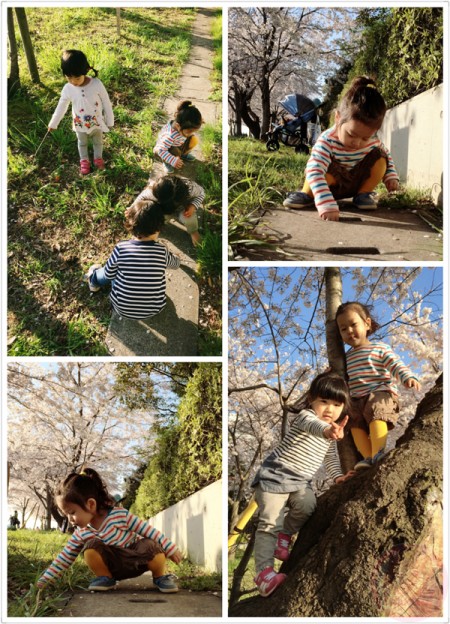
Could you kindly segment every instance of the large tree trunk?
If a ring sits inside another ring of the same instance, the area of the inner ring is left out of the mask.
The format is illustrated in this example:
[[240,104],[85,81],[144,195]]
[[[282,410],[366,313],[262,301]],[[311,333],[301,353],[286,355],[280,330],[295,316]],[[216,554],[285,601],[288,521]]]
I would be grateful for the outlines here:
[[21,88],[18,59],[17,43],[15,33],[13,8],[7,8],[7,20],[8,36],[10,52],[10,73],[8,77],[8,96],[12,96]]
[[366,470],[343,484],[332,486],[318,501],[317,509],[301,531],[288,561],[280,568],[289,575],[286,581],[270,598],[257,597],[240,602],[229,611],[231,617],[442,617],[442,469],[443,444],[442,427],[442,375],[419,405],[415,417],[395,448],[376,466]]
[[34,83],[39,83],[40,79],[31,39],[29,32],[28,24],[25,11],[25,8],[21,7],[15,9],[17,19],[26,56],[31,78]]

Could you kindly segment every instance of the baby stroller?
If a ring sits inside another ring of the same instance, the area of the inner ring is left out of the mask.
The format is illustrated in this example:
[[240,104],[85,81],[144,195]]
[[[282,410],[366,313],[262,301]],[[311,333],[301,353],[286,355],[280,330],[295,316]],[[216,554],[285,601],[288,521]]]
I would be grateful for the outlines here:
[[[267,135],[266,147],[268,151],[277,151],[280,147],[280,142],[288,146],[295,148],[295,152],[309,154],[310,148],[314,143],[320,133],[320,119],[318,113],[318,109],[322,103],[317,99],[312,100],[300,94],[289,94],[282,99],[279,104],[285,112],[281,114],[283,123],[279,124],[272,124],[272,129]],[[310,132],[308,132],[308,126],[310,126]]]

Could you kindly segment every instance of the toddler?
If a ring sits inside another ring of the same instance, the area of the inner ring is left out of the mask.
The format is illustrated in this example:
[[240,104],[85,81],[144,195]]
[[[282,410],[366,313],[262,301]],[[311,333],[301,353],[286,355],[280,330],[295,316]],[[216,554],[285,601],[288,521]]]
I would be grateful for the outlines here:
[[108,283],[112,283],[110,296],[113,307],[120,316],[136,319],[142,319],[158,314],[166,305],[166,289],[165,272],[166,268],[177,269],[180,265],[180,259],[171,253],[165,246],[157,241],[161,229],[164,223],[164,215],[162,207],[157,202],[149,201],[130,207],[127,212],[125,227],[133,234],[134,238],[117,244],[104,267],[96,263],[90,267],[86,276],[91,292],[95,292]]
[[185,161],[194,161],[195,157],[191,152],[199,142],[199,138],[194,134],[199,131],[203,122],[202,116],[199,110],[188,100],[184,100],[178,105],[174,120],[169,121],[161,130],[157,138],[154,152],[163,162],[166,173],[171,173],[176,169],[181,169]]
[[355,470],[366,469],[377,463],[383,456],[388,433],[397,422],[399,410],[398,395],[396,380],[408,388],[420,390],[420,385],[416,377],[391,350],[389,346],[379,341],[371,341],[367,338],[380,327],[373,318],[368,307],[358,302],[348,302],[340,305],[336,313],[336,322],[343,341],[351,347],[346,353],[347,371],[352,402],[350,413],[350,422],[351,432],[357,449],[364,458],[355,465]]
[[[77,137],[80,160],[80,170],[83,175],[90,173],[90,164],[88,154],[88,138],[92,137],[95,167],[101,170],[105,169],[105,164],[103,158],[103,133],[108,132],[114,125],[114,115],[109,97],[103,84],[97,77],[98,72],[91,67],[84,53],[78,50],[65,50],[62,55],[61,64],[61,70],[68,82],[63,89],[56,109],[50,121],[48,128],[49,133],[56,130],[70,103],[72,104],[72,128],[75,132]],[[95,76],[93,79],[85,74],[92,70]]]
[[[305,400],[299,405],[300,411],[288,433],[281,442],[263,462],[252,483],[255,490],[255,498],[259,508],[259,518],[255,542],[256,584],[261,595],[266,598],[287,578],[285,574],[274,572],[274,557],[283,561],[288,560],[291,538],[305,523],[316,507],[316,499],[312,487],[312,478],[324,461],[329,476],[338,484],[353,476],[353,470],[343,476],[335,442],[343,437],[348,416],[337,422],[346,413],[349,402],[348,388],[344,379],[335,373],[324,373],[314,378]],[[286,505],[289,509],[285,516]]]
[[56,502],[60,510],[76,529],[61,552],[37,581],[37,588],[42,588],[61,577],[82,551],[87,565],[95,576],[87,589],[95,591],[106,591],[114,588],[117,580],[137,577],[149,570],[152,572],[154,585],[163,593],[173,593],[178,591],[175,575],[165,573],[167,557],[178,564],[182,559],[182,555],[175,545],[158,530],[121,507],[116,506],[99,474],[93,469],[86,468],[79,473],[70,473],[56,490]]
[[392,159],[387,149],[375,135],[382,125],[386,110],[386,105],[373,80],[363,75],[354,79],[350,87],[339,104],[335,114],[335,125],[321,134],[314,146],[306,167],[306,179],[302,191],[290,193],[282,205],[291,208],[298,209],[315,205],[322,220],[339,221],[339,209],[337,200],[352,197],[355,206],[363,210],[372,210],[377,208],[374,189],[382,180],[390,193],[399,188],[399,179]]

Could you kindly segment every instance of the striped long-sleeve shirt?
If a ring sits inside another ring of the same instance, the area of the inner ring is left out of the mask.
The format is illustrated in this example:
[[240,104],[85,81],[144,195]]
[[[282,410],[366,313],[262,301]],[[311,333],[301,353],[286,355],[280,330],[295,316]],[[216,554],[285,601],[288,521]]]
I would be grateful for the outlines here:
[[323,433],[330,425],[318,419],[313,410],[305,409],[298,415],[287,434],[282,441],[263,462],[251,486],[259,485],[263,491],[272,492],[289,492],[296,491],[300,482],[310,481],[324,462],[328,474],[333,479],[342,475],[342,471],[337,450],[336,441],[325,438]]
[[166,289],[165,270],[170,267],[175,269],[180,266],[180,259],[171,253],[163,244],[154,241],[127,240],[117,244],[105,266],[105,276],[109,279],[114,281],[110,296],[112,304],[117,313],[128,318],[141,319],[154,315],[161,311],[166,303]]
[[173,121],[170,121],[162,128],[158,135],[154,151],[162,160],[172,166],[174,166],[178,160],[177,156],[172,155],[168,150],[172,147],[181,147],[186,142],[186,137],[172,126]]
[[149,538],[160,544],[168,558],[177,550],[177,546],[155,528],[123,508],[113,508],[108,514],[98,530],[89,525],[84,528],[77,528],[63,549],[39,579],[38,584],[45,584],[57,580],[72,564],[83,549],[85,544],[91,539],[96,538],[109,545],[127,548],[142,538]]
[[347,370],[351,397],[362,397],[376,391],[386,391],[396,396],[398,395],[396,380],[404,385],[408,380],[417,378],[392,350],[387,344],[380,342],[372,342],[366,345],[350,349],[346,354]]
[[321,215],[327,212],[338,211],[339,207],[331,192],[325,177],[333,157],[344,167],[351,169],[358,163],[371,151],[375,148],[380,148],[387,154],[388,160],[387,169],[383,180],[384,184],[390,180],[399,180],[391,155],[388,150],[376,136],[363,148],[352,150],[345,147],[339,140],[335,125],[321,134],[313,148],[306,167],[306,178],[313,194],[316,207]]

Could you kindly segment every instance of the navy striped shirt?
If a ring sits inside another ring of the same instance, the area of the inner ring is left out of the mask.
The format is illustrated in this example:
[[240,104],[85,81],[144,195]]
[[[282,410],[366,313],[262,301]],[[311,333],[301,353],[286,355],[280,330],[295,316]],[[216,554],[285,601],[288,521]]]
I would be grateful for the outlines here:
[[166,303],[166,291],[165,268],[177,269],[180,265],[179,258],[171,253],[164,245],[156,241],[129,240],[118,242],[105,266],[105,276],[109,279],[114,281],[110,296],[113,307],[119,315],[129,318],[140,319],[155,315],[163,309]]

